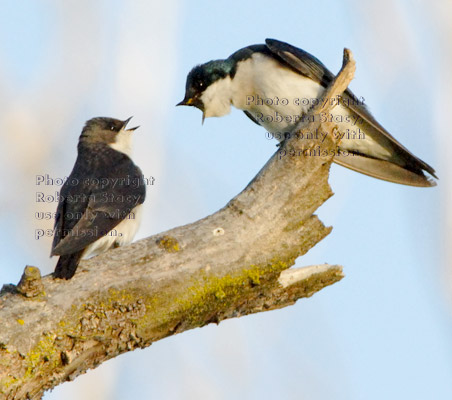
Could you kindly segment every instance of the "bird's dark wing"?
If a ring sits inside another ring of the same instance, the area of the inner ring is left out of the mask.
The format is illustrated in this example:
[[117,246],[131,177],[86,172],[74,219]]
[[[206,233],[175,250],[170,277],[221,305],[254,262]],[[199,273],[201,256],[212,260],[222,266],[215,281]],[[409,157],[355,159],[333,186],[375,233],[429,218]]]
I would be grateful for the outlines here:
[[[380,160],[364,154],[357,154],[353,157],[335,157],[334,161],[339,164],[365,174],[394,182],[419,186],[432,186],[436,184],[423,174],[423,169],[436,178],[435,171],[432,167],[415,156],[378,123],[363,103],[347,88],[342,95],[344,106],[361,118],[363,131],[378,143],[387,148],[391,149],[394,157],[388,160]],[[266,39],[266,44],[271,53],[288,65],[297,72],[319,83],[325,87],[334,79],[334,75],[315,57],[303,50],[286,43],[273,39]],[[388,163],[393,164],[388,169]]]
[[86,165],[80,161],[80,156],[77,160],[73,170],[60,191],[60,197],[57,209],[54,227],[54,237],[52,247],[51,255],[55,255],[54,250],[57,246],[67,235],[77,223],[86,209],[91,191],[90,186],[84,183],[84,178],[89,178],[91,173]]
[[[343,93],[343,97],[349,109],[361,118],[364,124],[368,125],[366,133],[368,134],[377,141],[379,135],[390,144],[396,154],[403,162],[403,166],[409,167],[414,172],[418,174],[425,170],[434,177],[438,179],[433,168],[410,152],[410,151],[397,140],[381,125],[376,120],[365,106],[359,102],[351,91],[348,89]],[[437,184],[434,181],[428,180],[429,184],[425,186],[432,186]],[[397,162],[397,160],[389,160],[393,161]]]
[[[90,244],[106,234],[123,220],[137,206],[143,203],[145,199],[145,187],[140,169],[126,155],[108,148],[97,152],[94,156],[99,160],[99,157],[108,156],[109,162],[115,168],[100,168],[92,170],[90,174],[85,175],[80,187],[74,189],[69,187],[65,192],[82,194],[86,195],[77,199],[68,197],[60,202],[57,213],[55,235],[54,243],[52,249],[52,255],[65,255],[77,252],[85,248]],[[82,212],[74,218],[70,218],[75,210]]]

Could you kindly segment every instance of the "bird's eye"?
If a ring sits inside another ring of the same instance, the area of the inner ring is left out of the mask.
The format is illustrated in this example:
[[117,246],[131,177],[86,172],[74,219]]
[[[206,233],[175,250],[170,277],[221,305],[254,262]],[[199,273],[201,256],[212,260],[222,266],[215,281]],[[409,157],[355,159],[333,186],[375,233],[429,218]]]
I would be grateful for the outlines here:
[[114,131],[115,130],[115,126],[113,125],[111,125],[110,128],[111,131]]

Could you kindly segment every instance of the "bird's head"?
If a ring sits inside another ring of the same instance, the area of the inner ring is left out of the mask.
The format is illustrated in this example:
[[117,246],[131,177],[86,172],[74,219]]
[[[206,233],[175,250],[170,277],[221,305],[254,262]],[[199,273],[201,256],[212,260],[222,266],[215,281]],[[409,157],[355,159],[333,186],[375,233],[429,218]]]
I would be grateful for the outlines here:
[[131,154],[132,140],[132,132],[136,130],[139,126],[127,129],[126,128],[128,123],[132,117],[122,121],[117,119],[105,117],[96,117],[87,121],[83,129],[79,140],[89,144],[100,143],[106,144],[116,150],[124,153],[130,156]]
[[184,105],[193,106],[199,109],[203,112],[203,120],[208,117],[218,117],[226,115],[230,112],[231,99],[232,95],[231,90],[231,72],[233,68],[232,60],[215,60],[204,64],[194,67],[187,76],[185,98],[176,106]]

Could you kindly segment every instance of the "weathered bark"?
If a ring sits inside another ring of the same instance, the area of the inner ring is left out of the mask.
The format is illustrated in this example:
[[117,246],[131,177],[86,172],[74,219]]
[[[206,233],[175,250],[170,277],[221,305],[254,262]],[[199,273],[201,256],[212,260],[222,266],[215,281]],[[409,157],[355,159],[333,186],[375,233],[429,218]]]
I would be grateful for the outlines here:
[[[27,267],[19,286],[5,285],[0,298],[0,394],[7,399],[40,399],[44,391],[66,380],[70,380],[107,360],[127,351],[148,346],[153,342],[168,336],[228,318],[284,307],[343,278],[341,266],[322,265],[288,270],[300,255],[304,254],[331,231],[312,213],[333,194],[327,182],[332,156],[304,156],[301,150],[320,146],[317,140],[298,140],[294,137],[286,141],[247,187],[221,210],[201,220],[108,252],[82,263],[73,280],[54,280],[51,275],[41,279],[37,268]],[[347,87],[354,74],[354,63],[344,51],[344,67],[324,97],[335,97]],[[303,126],[303,132],[332,132],[333,126],[313,122]],[[331,133],[321,145],[323,150],[335,150]],[[310,113],[329,112],[332,104],[321,104]]]

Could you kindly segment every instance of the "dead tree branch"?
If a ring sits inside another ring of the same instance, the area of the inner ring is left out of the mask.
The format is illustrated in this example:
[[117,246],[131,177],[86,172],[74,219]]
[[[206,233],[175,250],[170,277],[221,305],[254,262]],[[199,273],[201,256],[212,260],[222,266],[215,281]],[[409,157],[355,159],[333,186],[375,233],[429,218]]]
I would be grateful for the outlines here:
[[[343,278],[341,266],[321,265],[289,270],[298,257],[304,254],[331,231],[312,213],[333,194],[327,182],[332,156],[307,156],[304,151],[319,146],[318,140],[298,140],[295,136],[286,141],[245,189],[218,212],[194,223],[176,228],[104,254],[82,263],[76,275],[69,281],[53,279],[51,275],[41,278],[37,268],[27,267],[19,285],[5,285],[0,296],[0,397],[8,399],[40,399],[44,391],[77,376],[113,357],[136,348],[143,348],[158,340],[183,331],[225,319],[288,306]],[[326,96],[334,98],[345,90],[353,76],[354,63],[349,52],[345,50],[343,68],[327,90]],[[299,126],[304,134],[318,130],[331,133],[322,144],[322,149],[334,151],[333,124],[321,124],[317,121]],[[331,111],[332,103],[326,102],[311,110],[310,115]]]

